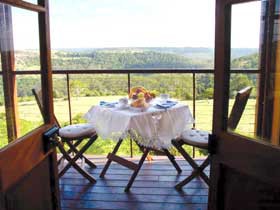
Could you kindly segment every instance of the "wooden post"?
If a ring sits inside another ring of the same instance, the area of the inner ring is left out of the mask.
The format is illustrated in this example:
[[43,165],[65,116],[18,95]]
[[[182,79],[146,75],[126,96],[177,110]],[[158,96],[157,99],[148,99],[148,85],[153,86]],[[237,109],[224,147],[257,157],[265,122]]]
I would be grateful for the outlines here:
[[[47,12],[39,12],[39,28],[40,34],[39,32],[40,40],[40,52],[41,74],[42,72],[41,80],[42,88],[43,110],[45,114],[44,115],[44,119],[45,123],[55,123],[54,111],[53,106],[53,97],[52,72],[50,46],[50,41],[49,18],[49,13]],[[48,11],[48,0],[38,0],[38,4],[43,7]]]
[[[54,115],[53,100],[53,89],[52,76],[51,53],[50,36],[49,13],[49,0],[38,0],[38,5],[42,7],[46,11],[38,13],[39,32],[40,48],[40,60],[41,74],[42,96],[43,101],[44,121],[46,123],[56,123],[57,121]],[[60,196],[58,182],[58,172],[56,167],[55,169],[56,161],[56,154],[54,151],[50,161],[54,164],[50,172],[55,174],[55,178],[51,178],[51,182],[53,190],[52,191],[53,209],[56,210],[61,210],[60,201]]]
[[[273,116],[272,127],[271,142],[274,146],[275,145],[279,146],[280,142],[280,74],[279,67],[277,69],[277,72],[279,73],[275,73],[275,82],[274,93],[274,97]],[[278,58],[277,62],[277,66],[280,66],[280,61]],[[279,53],[280,52],[276,53],[279,54]]]
[[264,104],[264,97],[265,99],[263,88],[260,88],[265,86],[265,80],[266,74],[265,70],[266,66],[266,59],[267,47],[266,42],[268,34],[267,32],[268,24],[268,3],[267,1],[263,1],[261,7],[262,7],[261,20],[260,36],[259,51],[259,66],[260,72],[258,76],[258,85],[257,96],[256,113],[258,113],[255,117],[255,132],[256,136],[262,136],[262,124],[263,120]]
[[[275,67],[273,95],[273,102],[274,100],[273,109],[273,115],[272,126],[271,143],[278,146],[280,143],[280,56],[280,42],[278,41],[277,41],[274,54],[275,56]],[[277,31],[278,36],[280,33],[280,27],[278,26]]]
[[10,142],[16,139],[19,135],[19,122],[17,106],[17,96],[16,77],[14,73],[15,69],[15,61],[13,41],[13,32],[12,21],[11,6],[3,4],[0,4],[0,46],[2,66],[3,78],[3,84],[6,115],[8,141]]

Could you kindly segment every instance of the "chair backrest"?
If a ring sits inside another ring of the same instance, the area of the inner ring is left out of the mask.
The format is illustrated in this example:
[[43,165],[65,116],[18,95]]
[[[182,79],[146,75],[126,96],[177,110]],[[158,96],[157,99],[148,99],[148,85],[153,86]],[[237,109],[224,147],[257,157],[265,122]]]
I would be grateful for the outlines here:
[[246,105],[251,93],[252,89],[252,87],[247,87],[239,91],[238,92],[236,96],[228,121],[228,128],[232,130],[235,130],[238,124],[245,109]]
[[[38,106],[42,116],[44,115],[43,108],[42,93],[41,89],[37,89],[33,88],[32,91],[33,95],[34,95]],[[55,115],[54,117],[56,125],[60,127],[60,125]]]

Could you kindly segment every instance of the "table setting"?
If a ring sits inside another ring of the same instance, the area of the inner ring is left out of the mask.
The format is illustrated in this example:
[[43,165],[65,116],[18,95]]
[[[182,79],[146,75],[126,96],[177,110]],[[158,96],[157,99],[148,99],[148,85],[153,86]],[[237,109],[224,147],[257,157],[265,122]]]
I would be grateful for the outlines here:
[[180,103],[176,100],[169,98],[169,94],[162,94],[158,97],[152,92],[148,91],[142,87],[136,87],[131,89],[130,93],[127,97],[123,97],[117,101],[108,102],[102,101],[96,106],[92,106],[88,112],[84,116],[86,120],[94,126],[98,134],[103,139],[111,139],[117,141],[121,138],[125,138],[129,136],[135,140],[139,144],[143,146],[153,147],[158,149],[163,148],[171,148],[171,139],[178,137],[184,129],[191,126],[194,121],[188,106]]
[[[127,97],[122,97],[117,101],[100,101],[99,105],[92,106],[84,116],[87,121],[93,125],[98,135],[104,140],[115,140],[117,143],[112,152],[107,155],[108,160],[100,175],[103,179],[112,161],[116,162],[134,171],[125,189],[128,192],[149,152],[150,151],[156,151],[166,155],[179,174],[181,171],[180,167],[176,164],[175,158],[168,150],[172,145],[171,140],[180,136],[185,129],[190,129],[194,120],[188,106],[177,101],[177,100],[170,98],[168,94],[163,93],[156,97],[156,93],[152,91],[149,91],[143,87],[132,87]],[[116,154],[123,141],[125,138],[129,138],[135,141],[143,153],[138,164],[130,161],[117,155]]]
[[[130,95],[129,93],[129,98],[125,97],[120,98],[117,102],[115,101],[112,102],[100,101],[99,105],[103,107],[121,109],[128,109],[141,112],[145,111],[150,108],[148,107],[154,106],[155,108],[162,109],[166,109],[170,108],[178,103],[175,99],[170,99],[168,94],[160,94],[160,98],[156,98],[156,97],[155,93],[149,92],[142,88],[144,87],[136,87],[139,89],[136,89],[132,88]],[[145,94],[144,92],[140,91],[145,91]]]

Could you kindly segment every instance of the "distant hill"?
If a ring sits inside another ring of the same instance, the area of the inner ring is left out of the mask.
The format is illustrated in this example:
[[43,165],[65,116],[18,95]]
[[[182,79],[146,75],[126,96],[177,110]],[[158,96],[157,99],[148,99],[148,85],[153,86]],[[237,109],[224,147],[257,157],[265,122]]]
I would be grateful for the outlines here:
[[[141,68],[214,68],[214,50],[210,48],[197,48],[185,47],[181,48],[171,47],[151,47],[143,48],[131,47],[129,48],[120,48],[76,49],[65,49],[55,50],[53,54],[53,59],[54,69],[61,69],[65,68],[71,69],[75,68],[80,69],[121,69],[128,68],[126,69]],[[232,60],[257,53],[257,49],[251,48],[234,48],[232,51]]]
[[181,68],[213,68],[213,60],[209,59],[194,59],[184,56],[172,53],[166,53],[153,51],[137,49],[126,49],[118,50],[102,49],[104,50],[76,52],[71,52],[59,51],[53,52],[52,60],[54,69],[136,69],[140,68],[145,69],[153,69],[166,68],[170,69]]
[[[148,48],[116,48],[88,49],[56,49],[52,50],[52,59],[53,69],[70,69],[131,69],[140,68],[147,69],[166,68],[170,69],[181,68],[214,68],[214,51],[210,48],[195,48],[185,47],[181,48],[171,47],[150,47]],[[35,50],[26,50],[22,51],[16,51],[16,70],[35,70],[39,69],[39,52]],[[242,49],[237,48],[232,50],[232,61],[236,67],[241,66],[240,62],[245,63],[249,59],[252,63],[246,66],[254,66],[255,64],[251,57],[252,54],[256,54],[257,49],[242,48]]]
[[243,69],[256,69],[258,68],[258,64],[259,60],[258,53],[254,53],[254,54],[249,55],[237,58],[233,60],[232,61],[231,66],[232,68]]
[[232,60],[238,58],[253,54],[257,54],[258,53],[258,49],[256,48],[233,48],[231,52],[231,56]]
[[[84,48],[54,49],[55,51],[76,52],[91,52],[95,51],[104,52],[143,52],[150,51],[162,53],[170,53],[184,56],[190,58],[195,59],[193,58],[200,59],[213,59],[214,57],[214,49],[212,48],[194,47],[123,47],[119,48]],[[259,50],[256,48],[233,48],[231,54],[232,59],[252,54],[257,52]]]

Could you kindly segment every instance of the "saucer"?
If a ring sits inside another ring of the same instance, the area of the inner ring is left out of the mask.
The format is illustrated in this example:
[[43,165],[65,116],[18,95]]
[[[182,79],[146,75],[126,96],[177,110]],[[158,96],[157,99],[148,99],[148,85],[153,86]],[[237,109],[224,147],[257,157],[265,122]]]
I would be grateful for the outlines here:
[[174,106],[179,102],[176,101],[167,100],[164,102],[160,102],[156,104],[157,107],[166,109],[169,108],[173,107]]

